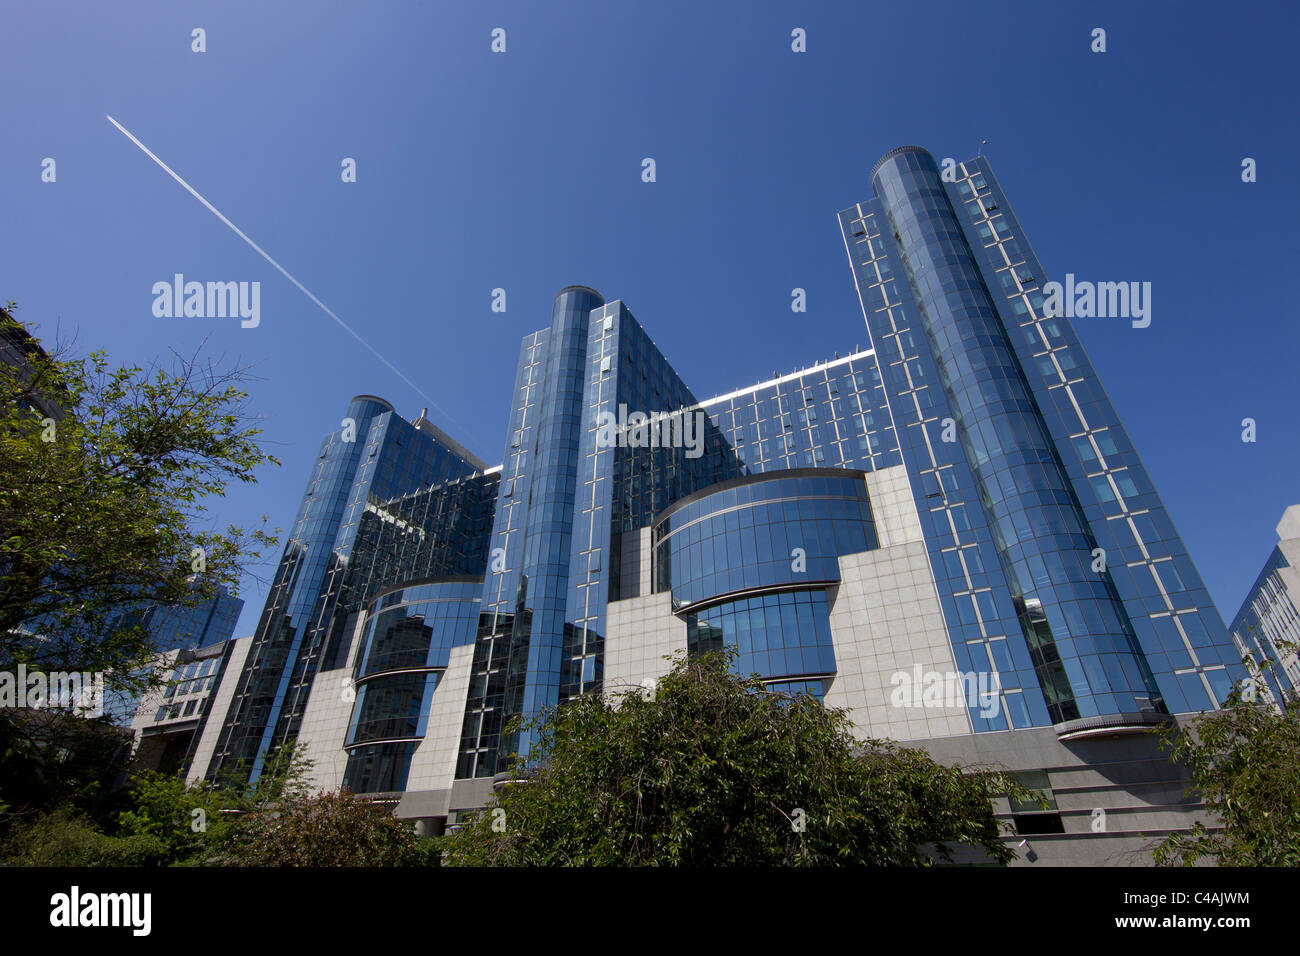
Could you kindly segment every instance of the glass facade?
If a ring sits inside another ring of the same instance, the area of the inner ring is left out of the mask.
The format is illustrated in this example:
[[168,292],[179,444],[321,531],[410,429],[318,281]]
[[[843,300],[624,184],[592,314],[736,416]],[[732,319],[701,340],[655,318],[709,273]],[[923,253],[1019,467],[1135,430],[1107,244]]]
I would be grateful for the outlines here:
[[[956,181],[945,182],[928,151],[906,146],[883,157],[871,176],[876,197],[840,212],[842,230],[917,500],[925,502],[927,540],[959,666],[992,661],[1004,688],[1023,695],[1009,710],[1030,725],[1213,707],[1224,698],[1238,669],[1220,619],[1068,321],[1044,315],[1042,287],[1044,273],[984,158],[957,165]],[[980,730],[1003,729],[1001,714],[989,721],[971,711]]]
[[191,607],[175,606],[151,603],[132,608],[116,617],[109,625],[109,630],[139,626],[147,630],[155,651],[190,650],[229,640],[232,636],[243,609],[243,599],[232,596],[223,586],[218,586],[216,595]]
[[[340,645],[373,590],[395,583],[373,572],[375,561],[408,577],[445,569],[467,574],[482,573],[496,476],[482,474],[486,466],[425,421],[405,422],[383,399],[361,395],[351,401],[338,429],[326,436],[286,546],[207,774],[256,779],[270,747],[295,739],[314,675],[321,666],[336,666],[347,656]],[[450,499],[451,505],[426,507],[403,498],[421,491],[431,498]]]
[[827,683],[836,671],[826,592],[819,590],[798,590],[770,593],[724,602],[687,615],[688,654],[722,650],[726,646],[739,650],[732,670],[743,675],[759,675],[770,688],[790,693],[811,693],[820,699]]
[[794,469],[724,481],[689,496],[662,513],[652,526],[654,590],[671,592],[673,611],[686,619],[688,654],[734,648],[738,653],[732,667],[737,673],[758,675],[773,689],[789,693],[811,693],[820,700],[836,672],[827,589],[841,580],[838,557],[873,550],[878,544],[863,470]]
[[[521,351],[484,595],[474,666],[473,687],[466,710],[458,776],[489,776],[496,773],[503,729],[508,718],[537,711],[556,701],[564,646],[574,497],[581,426],[589,314],[604,301],[594,290],[576,286],[561,290],[554,303],[550,328],[525,338]],[[516,742],[506,741],[503,749],[513,751]]]
[[[1295,581],[1295,570],[1280,544],[1274,548],[1229,628],[1236,648],[1241,655],[1268,666],[1262,668],[1262,675],[1276,701],[1292,698],[1300,686],[1300,659],[1296,656],[1300,648],[1300,617],[1297,613],[1295,590],[1288,586],[1288,579]],[[1293,546],[1294,540],[1285,543]]]
[[[116,616],[108,626],[109,630],[139,626],[146,630],[155,652],[174,650],[190,651],[228,641],[232,638],[244,605],[243,599],[232,596],[224,587],[218,586],[216,594],[192,607],[174,606],[152,603],[133,608]],[[110,690],[105,693],[104,711],[116,722],[129,723],[141,702],[140,695]]]
[[229,594],[223,587],[215,596],[193,608],[177,608],[154,605],[146,613],[141,622],[152,633],[157,650],[182,649],[191,650],[228,640],[233,637],[235,628],[243,609],[243,600]]
[[[341,429],[326,437],[208,771],[249,765],[255,777],[268,746],[295,738],[316,671],[343,666],[359,612],[378,595],[356,666],[358,693],[347,734],[349,786],[368,793],[402,790],[452,646],[474,646],[455,763],[456,780],[493,777],[532,745],[527,731],[511,737],[505,727],[604,688],[610,603],[670,592],[665,608],[684,625],[689,651],[735,646],[740,669],[787,693],[827,693],[845,656],[829,625],[843,557],[877,550],[883,513],[921,534],[941,620],[956,672],[995,675],[1000,707],[967,700],[974,733],[1052,726],[1063,735],[1159,722],[1169,713],[1215,708],[1243,673],[1236,649],[1070,323],[1044,309],[1044,272],[985,159],[956,164],[946,179],[928,151],[905,146],[883,157],[870,174],[873,196],[838,214],[871,347],[713,398],[697,399],[626,306],[584,286],[567,286],[555,297],[548,326],[522,339],[500,468],[490,469],[426,422],[406,423],[378,398],[354,398]],[[419,592],[425,578],[460,580],[453,599]],[[867,488],[884,487],[903,515],[874,511]],[[913,567],[904,585],[931,596]]]
[[878,546],[863,471],[819,471],[810,469],[756,476],[727,482],[690,497],[667,511],[653,526],[655,590],[672,592],[673,609],[678,612],[725,595],[763,588],[839,582],[838,556],[870,550]]
[[343,784],[358,793],[387,793],[403,791],[416,746],[424,736],[434,692],[449,663],[451,648],[475,643],[483,582],[481,577],[454,577],[410,582],[378,596],[369,607],[355,668],[356,696],[345,746],[348,754]]
[[866,351],[703,402],[700,407],[709,412],[711,424],[719,429],[747,474],[798,468],[851,468],[869,471],[901,464],[901,457],[881,377],[873,351]]

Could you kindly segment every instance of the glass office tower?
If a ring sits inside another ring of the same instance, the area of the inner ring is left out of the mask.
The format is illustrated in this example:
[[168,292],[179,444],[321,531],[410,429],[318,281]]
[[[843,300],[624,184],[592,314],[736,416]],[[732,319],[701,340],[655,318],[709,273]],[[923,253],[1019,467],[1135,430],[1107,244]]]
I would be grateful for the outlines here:
[[[1069,321],[1045,314],[1042,288],[1046,277],[985,158],[960,163],[947,183],[930,153],[918,147],[902,147],[882,157],[871,174],[874,197],[839,213],[840,223],[916,498],[925,508],[927,540],[956,657],[964,664],[993,663],[1006,690],[1012,726],[1055,725],[1062,730],[1157,720],[1165,713],[1208,709],[1224,699],[1241,668],[1221,620]],[[1002,730],[1004,717],[980,718],[978,729]]]
[[1279,702],[1293,698],[1300,687],[1300,615],[1296,612],[1300,603],[1300,505],[1290,505],[1276,527],[1278,540],[1229,627],[1229,631],[1239,652],[1259,664],[1261,675],[1275,701]]
[[[296,739],[314,675],[322,663],[328,668],[338,656],[349,625],[374,591],[395,582],[372,573],[375,560],[384,560],[395,544],[380,548],[366,545],[370,535],[361,530],[379,519],[385,501],[434,485],[454,495],[481,478],[486,466],[422,417],[413,424],[399,417],[385,400],[364,394],[351,400],[338,429],[326,436],[273,583],[207,772],[209,777],[257,778],[270,747]],[[481,572],[483,554],[478,538],[451,535],[446,547],[432,550],[395,573],[405,576],[425,562],[468,573]]]
[[696,456],[689,447],[640,446],[635,442],[601,443],[598,422],[602,412],[618,417],[620,405],[644,415],[670,415],[698,402],[621,301],[606,304],[598,292],[584,286],[569,286],[556,295],[550,327],[525,337],[519,359],[473,670],[456,773],[458,778],[490,777],[505,769],[514,754],[528,752],[529,734],[503,739],[503,729],[510,718],[530,719],[574,695],[602,691],[605,606],[620,582],[621,535],[647,526],[653,514],[681,496],[721,478],[740,474],[740,465],[717,429],[704,418]]
[[[1195,811],[1173,797],[1186,783],[1144,731],[1174,715],[1218,707],[1243,672],[1233,644],[1068,320],[1045,314],[1042,270],[984,158],[955,165],[947,181],[927,151],[907,146],[886,155],[870,174],[874,196],[838,214],[871,346],[710,398],[697,398],[626,306],[581,285],[556,295],[547,327],[523,337],[500,467],[489,469],[423,420],[408,425],[379,400],[362,395],[348,410],[355,441],[328,436],[257,632],[213,718],[221,730],[199,734],[209,775],[247,764],[255,775],[269,746],[305,735],[324,768],[316,782],[397,800],[399,815],[443,826],[485,805],[496,777],[533,746],[529,733],[506,731],[584,694],[634,692],[667,670],[666,657],[734,647],[739,671],[756,674],[771,691],[808,694],[849,711],[855,733],[927,747],[942,761],[991,762],[1066,782],[1053,820],[1016,820],[1023,832],[1092,835],[1089,813],[1102,806],[1115,822],[1111,846],[1138,853],[1149,832]],[[898,698],[899,679],[939,677],[966,693]],[[1096,862],[1095,849],[1061,849],[1059,861]]]
[[[150,603],[124,612],[109,625],[110,629],[139,626],[147,630],[154,652],[189,651],[226,642],[232,638],[244,605],[243,599],[233,596],[222,586],[218,586],[215,594],[191,607]],[[104,710],[116,723],[131,723],[141,700],[140,695],[111,690],[105,694]]]
[[244,604],[243,600],[230,594],[223,586],[218,586],[215,594],[192,607],[148,604],[125,613],[110,626],[117,627],[141,626],[149,632],[153,648],[157,651],[189,650],[226,641],[232,637]]

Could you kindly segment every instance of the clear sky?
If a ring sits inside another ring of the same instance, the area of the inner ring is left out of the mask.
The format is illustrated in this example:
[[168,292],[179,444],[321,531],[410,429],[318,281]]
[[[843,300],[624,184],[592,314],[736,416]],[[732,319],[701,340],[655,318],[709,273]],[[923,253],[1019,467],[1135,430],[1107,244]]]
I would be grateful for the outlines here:
[[[196,347],[257,367],[252,404],[283,467],[211,504],[221,523],[252,523],[263,513],[287,533],[324,432],[336,427],[353,393],[381,394],[411,419],[432,399],[431,418],[490,463],[500,462],[520,337],[548,324],[553,293],[578,282],[625,301],[698,396],[728,391],[868,343],[835,213],[868,195],[870,166],[892,147],[914,143],[962,161],[984,148],[1050,276],[1152,282],[1152,325],[1136,330],[1123,320],[1076,319],[1079,334],[1225,618],[1231,618],[1270,550],[1283,508],[1300,500],[1300,380],[1295,285],[1300,7],[1294,4],[959,2],[317,2],[0,2],[5,61],[0,91],[0,295],[44,338],[59,330],[125,364]],[[260,281],[261,325],[242,329],[237,319],[155,318],[152,285],[179,273],[198,281]],[[415,384],[409,387],[110,124],[110,113]],[[246,583],[239,636],[253,633],[276,552]],[[792,288],[807,290],[807,314],[790,312]],[[1257,160],[1258,182],[1241,182],[1242,158]],[[1244,417],[1257,420],[1257,442],[1241,441]],[[491,311],[492,289],[505,288],[507,312]],[[1095,27],[1106,29],[1106,53],[1090,51]],[[657,182],[642,182],[643,158],[655,159]],[[791,51],[793,29],[806,30],[806,53]],[[342,182],[341,162],[356,160],[357,182]],[[491,52],[493,29],[505,29],[506,52]],[[206,30],[206,53],[193,52],[192,29]],[[55,159],[56,182],[41,182],[44,158]]]

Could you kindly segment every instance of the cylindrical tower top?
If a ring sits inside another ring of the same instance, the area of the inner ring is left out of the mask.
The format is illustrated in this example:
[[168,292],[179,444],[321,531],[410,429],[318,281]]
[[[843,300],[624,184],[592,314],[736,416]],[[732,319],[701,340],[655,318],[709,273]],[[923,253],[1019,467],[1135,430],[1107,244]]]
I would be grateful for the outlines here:
[[907,145],[893,149],[880,158],[872,168],[870,178],[874,187],[877,174],[884,164],[902,155],[911,154],[922,158],[922,164],[928,168],[937,168],[937,163],[931,153],[923,147],[912,145]]
[[604,298],[598,291],[588,286],[577,284],[579,285],[570,285],[563,288],[557,293],[555,297],[557,301],[568,294],[576,292],[585,292],[599,300],[600,304],[604,305]]
[[377,396],[365,394],[353,396],[349,404],[365,402],[377,403],[387,408],[391,411],[395,409],[389,402],[382,398]]

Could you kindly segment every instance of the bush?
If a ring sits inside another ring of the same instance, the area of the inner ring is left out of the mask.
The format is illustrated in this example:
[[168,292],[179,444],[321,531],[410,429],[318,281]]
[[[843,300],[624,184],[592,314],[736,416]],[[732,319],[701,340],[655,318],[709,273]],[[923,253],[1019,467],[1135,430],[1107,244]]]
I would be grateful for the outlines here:
[[272,809],[254,812],[243,818],[227,846],[229,863],[250,866],[436,866],[438,852],[433,841],[417,837],[410,822],[395,818],[389,810],[343,790],[281,803]]
[[99,840],[84,865],[89,866],[128,867],[161,866],[169,863],[169,852],[167,846],[159,839],[144,835],[117,837],[100,835]]
[[440,839],[446,865],[685,865],[770,866],[793,865],[930,865],[951,859],[953,844],[983,850],[993,862],[1007,863],[1015,854],[1003,841],[991,804],[999,793],[1028,793],[1009,775],[940,765],[923,752],[905,749],[886,741],[854,739],[845,711],[826,708],[812,698],[770,693],[759,680],[731,674],[733,651],[679,660],[648,700],[636,692],[617,700],[589,695],[533,722],[534,741],[528,763],[516,762],[517,783],[506,786],[493,803],[458,832]]
[[162,841],[154,837],[143,835],[112,837],[99,832],[89,820],[74,810],[65,806],[41,814],[30,821],[15,826],[5,846],[3,861],[6,865],[17,866],[91,867],[98,866],[160,866],[167,861],[168,849]]
[[1267,687],[1257,675],[1254,682],[1235,687],[1222,709],[1201,715],[1185,730],[1172,726],[1162,730],[1163,742],[1174,760],[1186,764],[1194,785],[1189,794],[1199,796],[1210,821],[1197,820],[1189,832],[1172,832],[1154,848],[1154,862],[1164,866],[1212,863],[1222,866],[1300,866],[1300,711],[1300,697],[1273,704],[1263,697]]

